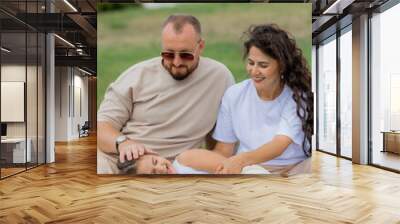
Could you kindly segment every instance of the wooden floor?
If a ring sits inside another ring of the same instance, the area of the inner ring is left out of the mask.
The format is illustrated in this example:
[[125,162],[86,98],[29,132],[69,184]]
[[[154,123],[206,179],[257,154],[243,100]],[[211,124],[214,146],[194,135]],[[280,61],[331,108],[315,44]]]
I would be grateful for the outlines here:
[[18,173],[26,171],[28,169],[32,169],[38,166],[36,165],[38,164],[31,163],[27,163],[27,167],[25,167],[25,164],[18,164],[18,167],[14,167],[0,168],[0,170],[1,178],[5,178],[9,176],[14,175]]
[[400,223],[400,175],[368,166],[352,165],[350,161],[336,158],[332,156],[317,152],[313,155],[313,173],[287,178],[272,176],[198,177],[159,177],[100,176],[96,174],[96,144],[94,136],[68,144],[57,144],[56,163],[39,167],[0,181],[0,223],[165,223],[373,223]]
[[398,170],[400,170],[400,154],[397,154],[389,152],[383,152],[376,150],[373,155],[372,162],[375,164],[387,167]]
[[25,166],[24,168],[0,168],[1,169],[0,173],[1,171],[1,178],[2,178],[18,173],[26,170]]

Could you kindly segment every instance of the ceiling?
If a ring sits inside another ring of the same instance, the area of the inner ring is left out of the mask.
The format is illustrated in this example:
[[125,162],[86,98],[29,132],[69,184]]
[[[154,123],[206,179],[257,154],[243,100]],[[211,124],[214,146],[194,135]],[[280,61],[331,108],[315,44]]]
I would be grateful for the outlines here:
[[312,0],[312,28],[313,44],[319,43],[321,40],[325,39],[333,34],[337,31],[351,24],[353,19],[353,18],[365,13],[372,12],[379,7],[389,1],[387,0]]
[[44,0],[40,1],[12,0],[0,0],[0,26],[2,31],[1,42],[4,47],[11,50],[2,60],[19,61],[36,57],[36,52],[44,49],[43,37],[42,33],[46,32],[58,34],[55,38],[55,60],[56,66],[77,66],[96,75],[97,41],[97,21],[96,0]]

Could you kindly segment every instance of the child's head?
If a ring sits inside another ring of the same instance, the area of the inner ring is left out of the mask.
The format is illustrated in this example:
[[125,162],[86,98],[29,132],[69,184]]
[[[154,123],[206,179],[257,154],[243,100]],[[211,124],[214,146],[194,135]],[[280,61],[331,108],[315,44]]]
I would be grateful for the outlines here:
[[170,161],[158,155],[151,154],[147,154],[145,155],[140,157],[137,161],[135,165],[137,174],[172,174],[176,173],[176,172],[172,165]]

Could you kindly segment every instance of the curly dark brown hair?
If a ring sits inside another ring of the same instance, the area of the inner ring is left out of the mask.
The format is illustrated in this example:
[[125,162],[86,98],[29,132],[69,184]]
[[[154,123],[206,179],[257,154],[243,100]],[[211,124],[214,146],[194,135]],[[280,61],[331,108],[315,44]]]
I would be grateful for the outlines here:
[[244,43],[245,50],[243,59],[247,58],[250,48],[255,47],[261,50],[265,54],[278,61],[280,66],[283,77],[283,83],[289,86],[293,92],[292,96],[297,105],[297,114],[302,122],[302,127],[304,134],[303,145],[302,143],[303,150],[306,156],[310,157],[312,152],[311,147],[311,140],[313,133],[313,94],[311,90],[311,75],[306,60],[303,55],[301,49],[298,48],[295,40],[289,33],[281,29],[275,24],[267,24],[263,25],[252,25],[244,35],[248,38]]

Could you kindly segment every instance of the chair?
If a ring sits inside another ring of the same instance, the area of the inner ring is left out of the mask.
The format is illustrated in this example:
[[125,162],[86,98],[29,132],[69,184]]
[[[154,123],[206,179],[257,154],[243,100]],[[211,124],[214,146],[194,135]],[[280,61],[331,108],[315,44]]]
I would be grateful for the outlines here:
[[80,128],[80,125],[78,124],[79,138],[82,137],[87,137],[89,135],[89,131],[90,127],[89,121],[85,121],[85,122]]

